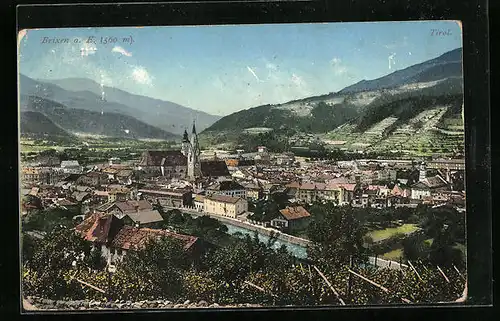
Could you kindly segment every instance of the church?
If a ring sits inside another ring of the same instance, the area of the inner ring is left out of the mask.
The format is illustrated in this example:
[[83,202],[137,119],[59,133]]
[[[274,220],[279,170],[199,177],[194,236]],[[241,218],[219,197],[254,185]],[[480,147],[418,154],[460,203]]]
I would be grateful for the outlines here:
[[198,140],[195,123],[193,125],[190,138],[186,129],[184,133],[181,146],[181,150],[159,151],[144,151],[142,158],[138,165],[139,170],[146,176],[152,177],[157,176],[162,176],[170,178],[184,179],[193,182],[203,177],[207,178],[211,177],[230,176],[226,163],[222,160],[207,160],[201,161],[201,151]]
[[201,164],[200,157],[201,151],[199,146],[198,137],[196,130],[195,124],[193,122],[192,133],[190,140],[186,129],[184,132],[182,143],[181,152],[187,159],[187,173],[186,178],[191,181],[193,181],[197,178],[202,176],[201,169]]

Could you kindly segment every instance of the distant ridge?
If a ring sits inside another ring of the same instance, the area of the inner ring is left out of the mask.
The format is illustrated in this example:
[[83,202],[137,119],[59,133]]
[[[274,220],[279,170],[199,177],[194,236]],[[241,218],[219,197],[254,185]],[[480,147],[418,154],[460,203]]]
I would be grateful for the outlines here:
[[[159,128],[179,135],[183,133],[185,127],[190,125],[194,119],[199,130],[203,130],[222,117],[211,115],[202,111],[192,109],[172,102],[134,94],[128,92],[120,89],[108,86],[101,87],[98,83],[92,80],[84,78],[67,78],[55,80],[31,80],[40,84],[44,84],[49,87],[56,86],[67,93],[62,93],[58,90],[52,97],[45,97],[60,102],[71,108],[76,108],[93,110],[98,111],[102,110],[116,112],[132,116],[142,121]],[[61,101],[60,95],[65,98]],[[104,96],[105,101],[101,101]]]
[[[61,104],[42,97],[21,95],[21,112],[36,112],[36,115],[43,115],[44,117],[39,116],[41,121],[39,125],[35,127],[31,124],[29,128],[33,132],[43,133],[46,132],[53,132],[52,123],[70,133],[79,134],[88,134],[112,137],[129,138],[136,139],[143,138],[173,140],[180,138],[178,136],[142,122],[130,116],[109,112],[99,112],[82,109],[76,109],[68,108]],[[21,113],[21,120],[22,118],[27,114]],[[28,114],[32,119],[34,114]],[[50,119],[50,123],[46,122]]]

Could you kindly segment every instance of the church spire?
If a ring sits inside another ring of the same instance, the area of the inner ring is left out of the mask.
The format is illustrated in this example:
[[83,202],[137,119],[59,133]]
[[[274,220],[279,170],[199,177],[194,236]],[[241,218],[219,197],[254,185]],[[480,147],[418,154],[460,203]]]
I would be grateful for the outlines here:
[[183,135],[183,142],[189,142],[189,138],[188,135],[186,128]]
[[192,134],[196,134],[195,121],[193,121]]

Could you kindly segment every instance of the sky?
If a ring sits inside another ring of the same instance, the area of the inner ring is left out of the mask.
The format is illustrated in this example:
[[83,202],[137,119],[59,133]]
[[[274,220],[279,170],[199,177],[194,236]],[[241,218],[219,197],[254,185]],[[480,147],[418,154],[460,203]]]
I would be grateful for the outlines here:
[[[417,21],[411,22],[335,23],[244,25],[139,27],[39,29],[26,30],[18,39],[19,70],[23,75],[36,79],[89,78],[102,85],[115,87],[132,93],[174,102],[184,106],[216,115],[227,115],[237,111],[265,104],[277,104],[296,99],[333,92],[360,81],[374,79],[435,57],[462,46],[462,37],[459,23],[452,21]],[[447,31],[439,36],[436,30]]]

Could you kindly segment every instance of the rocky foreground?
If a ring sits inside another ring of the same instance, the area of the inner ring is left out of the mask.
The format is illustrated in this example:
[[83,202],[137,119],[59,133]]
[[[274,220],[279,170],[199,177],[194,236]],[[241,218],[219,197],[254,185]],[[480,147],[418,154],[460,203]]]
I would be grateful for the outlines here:
[[219,308],[251,308],[260,307],[260,305],[250,304],[220,305],[216,303],[209,304],[206,301],[192,302],[188,300],[181,302],[173,302],[166,300],[138,301],[139,302],[117,300],[119,301],[106,302],[94,300],[75,300],[71,301],[53,300],[30,296],[26,297],[25,310],[108,310],[147,309],[196,309]]

